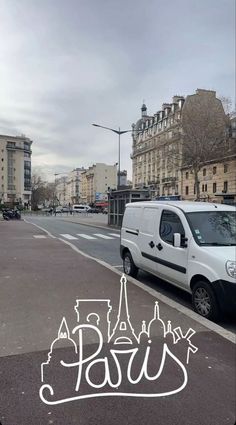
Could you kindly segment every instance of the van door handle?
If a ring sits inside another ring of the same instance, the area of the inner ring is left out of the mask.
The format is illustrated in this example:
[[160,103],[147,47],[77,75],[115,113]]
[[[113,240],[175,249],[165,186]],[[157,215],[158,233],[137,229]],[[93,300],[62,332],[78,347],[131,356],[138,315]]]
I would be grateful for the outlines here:
[[160,252],[163,248],[163,247],[160,242],[157,246],[156,244],[156,246],[158,249]]
[[153,241],[152,240],[149,244],[150,247],[153,248],[154,248],[155,245]]

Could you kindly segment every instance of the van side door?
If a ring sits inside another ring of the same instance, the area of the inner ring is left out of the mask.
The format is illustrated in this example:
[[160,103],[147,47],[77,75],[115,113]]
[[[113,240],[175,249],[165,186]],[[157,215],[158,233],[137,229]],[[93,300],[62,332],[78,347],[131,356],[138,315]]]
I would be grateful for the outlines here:
[[138,238],[138,242],[140,250],[141,258],[141,268],[154,274],[158,273],[157,272],[157,265],[155,255],[156,257],[156,248],[157,232],[160,213],[160,209],[155,207],[156,208],[150,207],[144,207],[142,213],[140,225],[140,229]]
[[[158,275],[162,278],[174,283],[179,286],[187,289],[188,278],[187,277],[188,251],[187,242],[185,239],[189,237],[188,229],[181,214],[168,208],[164,208],[161,213],[159,229],[158,230],[158,240],[156,245],[157,249],[158,267]],[[180,247],[174,247],[174,233],[180,233],[182,242]]]

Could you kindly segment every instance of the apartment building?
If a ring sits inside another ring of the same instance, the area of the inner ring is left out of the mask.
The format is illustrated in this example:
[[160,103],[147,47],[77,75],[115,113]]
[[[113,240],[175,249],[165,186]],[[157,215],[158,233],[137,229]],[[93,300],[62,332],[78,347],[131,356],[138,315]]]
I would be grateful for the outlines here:
[[19,205],[30,208],[31,199],[31,156],[32,152],[31,149],[32,141],[28,138],[24,136],[16,137],[4,135],[0,135],[0,201],[3,205],[7,203],[12,206],[15,205]]
[[84,202],[86,196],[86,204],[98,204],[108,200],[108,190],[117,188],[117,165],[109,165],[102,163],[97,163],[87,169],[82,178],[83,193],[82,198]]
[[133,186],[136,188],[152,187],[156,195],[165,194],[178,194],[180,189],[179,185],[181,178],[181,173],[178,166],[168,162],[167,156],[171,144],[180,142],[181,136],[181,116],[184,100],[184,96],[174,96],[171,103],[164,103],[159,111],[152,116],[147,114],[147,106],[143,104],[141,110],[141,117],[136,124],[132,125],[133,133],[132,131],[133,144],[131,157],[132,161],[133,177]]
[[[214,202],[224,202],[230,204],[234,204],[236,201],[236,156],[222,158],[220,161],[210,161],[204,164],[203,168],[198,172],[198,179],[200,191],[200,200]],[[193,173],[189,170],[183,169],[182,172],[183,190],[182,190],[184,199],[188,200],[192,200],[196,199],[196,192],[195,181],[193,177]]]
[[67,181],[68,177],[67,176],[63,176],[55,180],[56,191],[55,189],[56,204],[58,204],[62,206],[67,205]]
[[[236,204],[236,114],[233,114],[230,119],[229,136],[227,143],[228,145],[228,149],[222,152],[221,158],[217,160],[210,160],[205,162],[198,174],[198,181],[200,192],[200,199],[205,201],[217,202],[231,204]],[[194,200],[196,197],[196,187],[193,173],[187,168],[182,168],[182,193],[185,200]]]
[[61,178],[56,179],[55,183],[56,187],[56,195],[57,201],[61,205],[68,205],[77,203],[81,203],[81,175],[86,171],[83,166],[82,168],[76,168],[71,171],[65,176],[59,177]]
[[[183,144],[183,130],[182,123],[183,113],[186,113],[186,109],[185,104],[199,100],[199,97],[209,102],[216,112],[215,116],[217,121],[226,117],[221,103],[216,97],[216,92],[208,90],[197,89],[194,95],[187,96],[186,99],[182,96],[174,96],[171,103],[164,103],[159,111],[153,115],[147,115],[147,105],[143,104],[141,110],[141,117],[136,124],[132,125],[133,132],[132,133],[133,143],[131,156],[133,171],[133,184],[134,188],[149,188],[153,196],[166,195],[182,195],[184,199],[196,199],[193,174],[191,172],[191,167],[184,167],[183,158],[181,160],[181,151]],[[235,191],[235,138],[236,128],[235,117],[233,117],[230,124],[228,140],[224,140],[224,147],[222,141],[222,149],[220,155],[220,161],[210,155],[206,163],[202,164],[198,176],[201,198],[210,200],[217,199],[220,203],[227,195],[232,196]],[[226,142],[231,146],[226,149]],[[219,192],[220,191],[221,196],[223,192],[224,197],[220,197]],[[176,152],[179,152],[179,156],[175,156]]]

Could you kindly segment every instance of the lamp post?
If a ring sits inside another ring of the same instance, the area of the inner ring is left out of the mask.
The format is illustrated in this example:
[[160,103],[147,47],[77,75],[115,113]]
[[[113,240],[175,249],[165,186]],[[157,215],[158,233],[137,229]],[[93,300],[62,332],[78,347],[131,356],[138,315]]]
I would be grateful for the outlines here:
[[105,129],[113,132],[117,134],[118,134],[118,174],[117,185],[117,189],[119,189],[120,183],[120,136],[123,134],[134,131],[132,130],[120,130],[120,126],[118,129],[118,130],[110,128],[96,124],[92,124],[93,126]]

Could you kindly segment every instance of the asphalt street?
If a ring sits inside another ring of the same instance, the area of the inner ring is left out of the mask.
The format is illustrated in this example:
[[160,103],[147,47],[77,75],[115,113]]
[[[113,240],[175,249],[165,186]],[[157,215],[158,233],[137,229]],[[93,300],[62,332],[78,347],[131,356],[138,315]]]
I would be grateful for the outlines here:
[[[95,258],[103,260],[119,270],[123,269],[119,249],[120,241],[119,237],[120,231],[116,229],[107,227],[107,216],[94,214],[96,215],[88,215],[79,219],[74,217],[59,215],[56,217],[52,216],[46,217],[36,217],[30,216],[25,219],[45,229],[57,237],[62,238],[74,244],[80,250]],[[187,293],[160,279],[146,272],[139,271],[137,279],[149,287],[155,289],[184,306],[192,310],[191,301],[191,296]],[[236,315],[222,317],[219,323],[222,327],[232,332],[236,333]]]
[[[143,287],[139,287],[130,279],[127,283],[127,298],[125,298],[125,284],[120,281],[120,275],[99,263],[86,257],[58,238],[53,238],[29,223],[13,222],[0,222],[1,247],[0,254],[0,415],[1,425],[42,425],[53,424],[140,425],[144,423],[152,425],[235,425],[236,367],[235,344],[206,325],[163,302]],[[99,333],[93,329],[98,328],[104,344],[101,351],[97,350]],[[79,323],[83,328],[82,334],[75,328]],[[89,362],[89,356],[93,356],[95,363]],[[118,365],[122,373],[119,382]],[[60,361],[72,366],[66,368]],[[101,230],[94,229],[94,233],[100,234]],[[115,363],[112,352],[117,355]],[[146,364],[144,359],[149,352]]]

